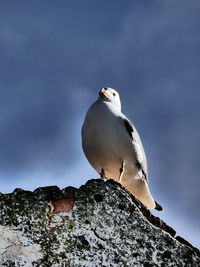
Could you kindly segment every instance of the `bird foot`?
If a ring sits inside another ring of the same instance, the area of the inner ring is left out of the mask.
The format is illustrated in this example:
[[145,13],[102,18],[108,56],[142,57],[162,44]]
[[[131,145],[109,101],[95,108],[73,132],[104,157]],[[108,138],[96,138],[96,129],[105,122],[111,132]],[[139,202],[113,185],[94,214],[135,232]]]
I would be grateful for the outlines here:
[[119,177],[118,182],[121,183],[123,176],[125,168],[125,164],[123,161],[121,167],[119,171],[120,171],[120,173]]
[[100,177],[101,179],[105,179],[106,177],[105,176],[105,172],[103,168],[101,170]]

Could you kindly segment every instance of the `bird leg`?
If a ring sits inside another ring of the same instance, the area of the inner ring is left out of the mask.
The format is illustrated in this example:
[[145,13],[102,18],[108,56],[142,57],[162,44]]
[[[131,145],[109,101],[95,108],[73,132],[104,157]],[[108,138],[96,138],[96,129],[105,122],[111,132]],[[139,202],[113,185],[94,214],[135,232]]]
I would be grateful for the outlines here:
[[120,171],[120,173],[119,177],[118,182],[121,183],[124,172],[125,168],[125,164],[123,161],[121,167],[119,171]]
[[100,175],[101,179],[105,179],[105,172],[103,168],[101,168],[101,172]]

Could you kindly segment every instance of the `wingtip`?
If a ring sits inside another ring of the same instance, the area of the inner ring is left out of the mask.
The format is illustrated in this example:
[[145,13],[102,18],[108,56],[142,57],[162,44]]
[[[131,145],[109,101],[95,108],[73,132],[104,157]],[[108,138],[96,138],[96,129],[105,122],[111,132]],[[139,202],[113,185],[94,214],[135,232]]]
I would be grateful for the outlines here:
[[155,209],[159,211],[163,211],[163,207],[160,205],[155,201],[155,206],[156,204]]

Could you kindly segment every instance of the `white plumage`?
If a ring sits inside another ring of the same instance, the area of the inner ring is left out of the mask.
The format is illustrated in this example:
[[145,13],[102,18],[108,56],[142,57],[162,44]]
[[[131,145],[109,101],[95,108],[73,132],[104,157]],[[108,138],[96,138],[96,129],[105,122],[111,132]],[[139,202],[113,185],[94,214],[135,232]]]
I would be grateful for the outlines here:
[[147,208],[151,209],[155,208],[159,210],[163,208],[155,202],[149,191],[148,184],[147,185],[148,178],[147,163],[145,153],[139,136],[136,129],[133,125],[121,111],[121,104],[118,92],[111,88],[102,88],[100,92],[97,101],[92,104],[87,113],[82,128],[82,144],[84,152],[88,160],[101,176],[120,182],[124,187],[144,204]]

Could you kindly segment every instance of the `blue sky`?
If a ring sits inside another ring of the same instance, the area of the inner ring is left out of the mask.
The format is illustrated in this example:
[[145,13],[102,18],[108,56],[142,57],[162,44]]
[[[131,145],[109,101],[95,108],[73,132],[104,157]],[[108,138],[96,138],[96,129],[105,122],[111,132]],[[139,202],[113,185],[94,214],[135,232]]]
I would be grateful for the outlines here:
[[135,124],[141,136],[147,155],[149,170],[150,188],[157,201],[163,205],[165,210],[162,214],[154,212],[175,228],[179,234],[199,247],[199,209],[200,197],[199,192],[200,154],[199,150],[200,142],[200,77],[199,73],[200,63],[199,0],[163,1],[148,0],[122,1],[117,0],[103,1],[22,1],[18,1],[5,1],[0,3],[0,148],[0,170],[1,192],[10,192],[16,187],[33,190],[37,187],[56,184],[62,188],[71,185],[79,187],[91,178],[98,177],[83,155],[80,134],[82,122],[89,105],[96,100],[99,88],[107,86],[117,89],[121,95],[122,110]]

